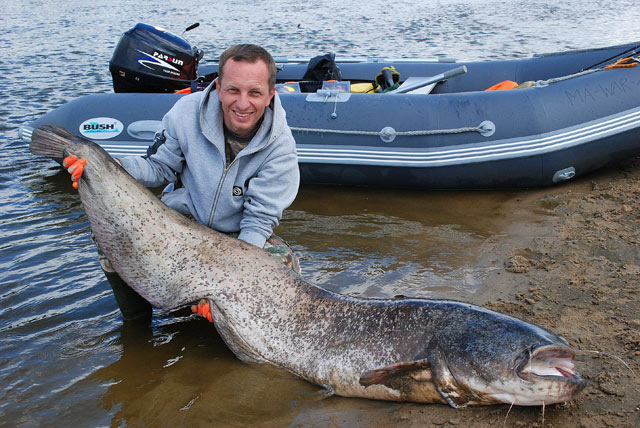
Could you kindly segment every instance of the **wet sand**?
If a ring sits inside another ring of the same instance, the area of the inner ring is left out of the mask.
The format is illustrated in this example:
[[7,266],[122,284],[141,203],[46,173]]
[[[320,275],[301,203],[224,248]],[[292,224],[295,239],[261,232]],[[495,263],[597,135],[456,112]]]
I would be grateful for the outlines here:
[[[420,427],[424,426],[445,427],[632,427],[640,427],[640,227],[640,161],[636,160],[616,170],[607,170],[563,186],[526,192],[504,205],[518,219],[504,235],[487,238],[483,244],[483,257],[490,262],[502,262],[503,268],[490,272],[483,291],[468,299],[474,303],[536,323],[564,336],[573,345],[584,350],[596,350],[620,356],[633,371],[616,359],[599,355],[577,357],[577,368],[590,383],[574,402],[540,408],[497,406],[457,410],[439,405],[392,404],[368,413],[369,422],[357,426]],[[339,414],[322,426],[354,426],[347,420],[340,420]]]

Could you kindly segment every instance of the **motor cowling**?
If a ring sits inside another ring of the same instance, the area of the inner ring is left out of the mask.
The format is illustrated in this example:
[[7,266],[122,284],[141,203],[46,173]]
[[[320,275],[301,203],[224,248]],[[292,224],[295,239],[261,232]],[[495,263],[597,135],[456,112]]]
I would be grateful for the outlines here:
[[171,93],[189,86],[197,75],[197,68],[201,53],[197,48],[192,48],[188,42],[182,38],[163,29],[143,23],[139,23],[123,34],[114,52],[109,65],[115,92],[147,92]]

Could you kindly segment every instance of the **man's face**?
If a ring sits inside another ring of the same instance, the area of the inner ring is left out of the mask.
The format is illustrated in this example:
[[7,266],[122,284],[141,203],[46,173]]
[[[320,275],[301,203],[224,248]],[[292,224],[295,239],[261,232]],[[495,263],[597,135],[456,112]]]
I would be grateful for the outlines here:
[[275,88],[270,89],[268,82],[268,71],[266,63],[260,59],[253,63],[229,59],[224,66],[224,77],[217,82],[217,89],[223,112],[224,123],[229,130],[239,136],[247,136],[252,132],[263,115],[265,109],[271,101],[275,92]]

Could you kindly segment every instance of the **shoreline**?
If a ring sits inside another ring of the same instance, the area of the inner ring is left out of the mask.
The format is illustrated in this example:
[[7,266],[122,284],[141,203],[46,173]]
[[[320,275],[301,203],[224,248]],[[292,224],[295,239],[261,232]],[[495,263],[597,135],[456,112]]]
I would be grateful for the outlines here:
[[[576,348],[602,352],[576,358],[576,368],[590,383],[573,402],[545,407],[510,407],[506,405],[476,407],[457,410],[443,405],[393,404],[382,406],[364,402],[347,404],[330,400],[330,419],[336,426],[443,427],[471,426],[475,428],[516,427],[577,427],[588,428],[640,426],[640,241],[640,159],[635,159],[615,170],[611,168],[559,187],[527,191],[503,205],[515,219],[503,234],[487,238],[482,246],[482,261],[500,267],[487,274],[482,291],[469,297],[470,302],[538,324],[564,337]],[[360,420],[354,424],[353,406],[359,407]],[[605,354],[619,356],[623,362]]]

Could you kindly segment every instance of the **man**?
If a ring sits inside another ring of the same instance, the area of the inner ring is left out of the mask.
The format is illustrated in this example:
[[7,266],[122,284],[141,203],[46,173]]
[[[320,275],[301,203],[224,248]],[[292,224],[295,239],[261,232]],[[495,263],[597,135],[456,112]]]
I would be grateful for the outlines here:
[[[269,53],[261,47],[250,44],[240,44],[227,49],[220,57],[217,84],[208,86],[207,90],[182,97],[163,118],[163,130],[158,134],[147,156],[119,158],[119,162],[135,178],[147,187],[155,187],[170,183],[174,184],[172,190],[163,194],[162,199],[167,205],[205,225],[267,250],[279,256],[295,270],[300,270],[296,258],[285,243],[272,234],[286,208],[294,201],[299,185],[299,173],[294,139],[286,122],[286,115],[275,92],[276,70],[275,62]],[[102,266],[111,285],[124,318],[150,320],[151,306],[117,276],[103,256]],[[82,172],[82,167],[66,159],[64,163],[76,182]]]

